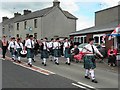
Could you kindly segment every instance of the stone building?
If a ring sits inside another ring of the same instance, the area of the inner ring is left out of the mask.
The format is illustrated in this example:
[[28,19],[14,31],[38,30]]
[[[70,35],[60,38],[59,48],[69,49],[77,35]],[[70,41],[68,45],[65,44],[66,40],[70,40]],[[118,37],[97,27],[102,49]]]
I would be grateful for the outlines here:
[[60,6],[60,2],[56,0],[53,1],[53,6],[40,10],[33,12],[30,10],[24,10],[24,14],[22,15],[19,13],[14,13],[14,17],[9,19],[8,17],[3,17],[3,23],[2,21],[3,27],[2,25],[3,34],[8,35],[6,36],[10,37],[12,36],[25,38],[27,35],[32,34],[34,35],[34,37],[38,38],[38,39],[46,37],[50,38],[55,37],[68,37],[69,35],[69,33],[76,31],[76,22],[77,18],[73,15],[67,11],[62,10]]

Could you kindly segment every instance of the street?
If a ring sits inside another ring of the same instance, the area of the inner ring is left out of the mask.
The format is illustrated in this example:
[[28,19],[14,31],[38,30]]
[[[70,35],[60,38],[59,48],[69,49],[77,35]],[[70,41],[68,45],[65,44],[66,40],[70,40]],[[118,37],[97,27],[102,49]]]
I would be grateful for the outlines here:
[[[62,56],[59,61],[60,63],[60,65],[55,65],[54,62],[53,62],[49,60],[47,61],[47,65],[46,67],[41,64],[40,56],[39,55],[35,57],[36,62],[35,63],[33,62],[33,69],[30,69],[31,68],[26,65],[27,64],[27,60],[26,58],[22,58],[23,63],[19,64],[19,63],[12,62],[11,60],[3,60],[2,63],[2,74],[3,72],[2,79],[2,87],[5,88],[82,88],[86,89],[91,88],[97,89],[95,88],[118,88],[118,72],[116,67],[112,69],[105,64],[103,63],[97,63],[97,67],[95,71],[96,77],[96,78],[98,81],[98,83],[92,83],[91,80],[88,80],[84,78],[84,74],[85,72],[83,67],[83,63],[78,63],[72,62],[70,66],[69,66],[65,64],[65,60]],[[43,70],[41,70],[41,71],[37,69],[38,68]],[[36,69],[34,69],[35,67],[36,67]]]

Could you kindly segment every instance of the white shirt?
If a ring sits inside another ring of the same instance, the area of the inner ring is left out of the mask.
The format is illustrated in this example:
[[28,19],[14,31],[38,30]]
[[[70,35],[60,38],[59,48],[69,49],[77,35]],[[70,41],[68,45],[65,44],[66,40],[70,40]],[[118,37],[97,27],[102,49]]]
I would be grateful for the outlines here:
[[66,47],[70,46],[70,42],[64,42],[63,50],[64,48],[64,51]]
[[43,42],[43,50],[47,50],[49,47],[49,43],[47,42]]
[[[83,52],[88,52],[91,51],[91,53],[93,53],[93,49],[92,49],[92,46],[93,46],[94,50],[95,53],[100,53],[99,50],[96,47],[95,45],[90,45],[90,44],[87,44],[85,47],[86,49],[83,49]],[[86,55],[93,55],[93,54],[86,54]],[[88,49],[87,51],[86,49]],[[88,51],[89,50],[89,51]]]
[[53,43],[55,42],[49,42],[49,48],[52,48],[53,47]]
[[15,43],[12,41],[11,40],[8,46],[8,50],[10,50],[10,48],[14,48],[15,50]]
[[61,44],[58,42],[54,42],[53,45],[53,49],[60,49]]
[[[27,48],[34,48],[34,41],[32,40],[29,39],[25,41],[25,45]],[[31,46],[31,41],[32,41],[32,45]],[[32,46],[33,46],[33,47],[32,47]]]
[[16,42],[15,43],[15,48],[17,49],[18,48],[22,48],[23,50],[23,44],[21,42],[20,45]]

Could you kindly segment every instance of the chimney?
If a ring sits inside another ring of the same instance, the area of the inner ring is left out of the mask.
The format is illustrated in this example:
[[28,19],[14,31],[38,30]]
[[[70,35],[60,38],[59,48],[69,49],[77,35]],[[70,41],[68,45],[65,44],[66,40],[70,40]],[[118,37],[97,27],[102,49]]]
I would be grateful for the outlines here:
[[2,21],[4,21],[10,19],[6,16],[7,17],[2,17]]
[[17,12],[18,13],[14,13],[14,17],[17,17],[21,15],[21,14]]
[[60,6],[60,2],[58,0],[54,0],[53,2],[53,6]]
[[24,15],[26,15],[32,12],[30,11],[32,10],[24,10]]

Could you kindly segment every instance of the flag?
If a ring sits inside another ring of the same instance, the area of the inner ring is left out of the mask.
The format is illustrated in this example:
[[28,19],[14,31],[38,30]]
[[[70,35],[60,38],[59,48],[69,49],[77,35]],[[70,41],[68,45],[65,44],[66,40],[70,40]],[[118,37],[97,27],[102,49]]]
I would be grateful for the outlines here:
[[105,43],[106,34],[105,33],[102,37],[102,42]]
[[120,29],[120,23],[114,30],[108,38],[108,40],[110,40],[115,37],[118,32]]

